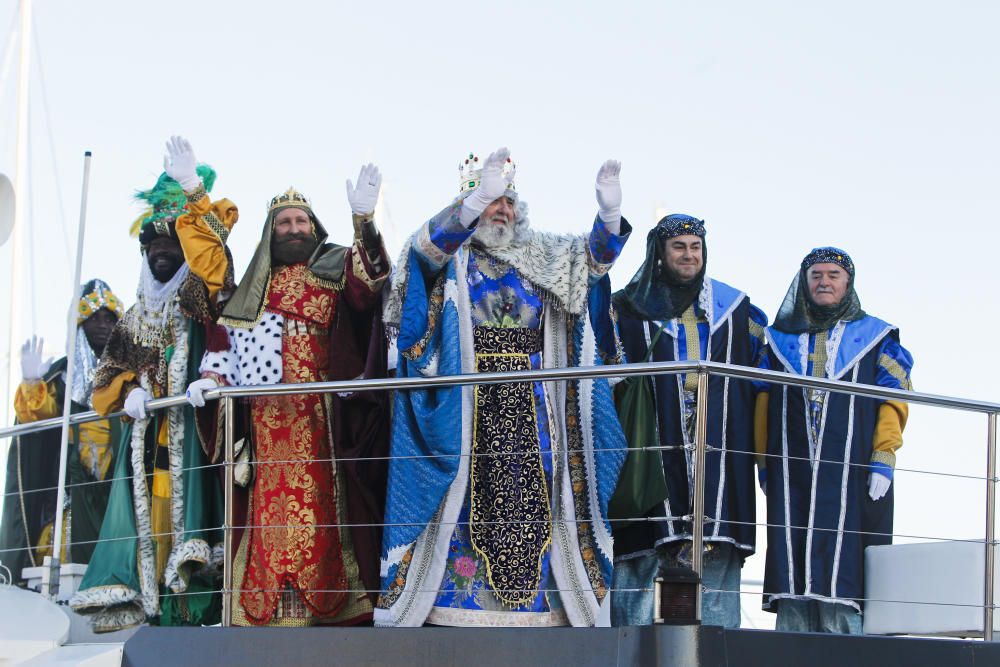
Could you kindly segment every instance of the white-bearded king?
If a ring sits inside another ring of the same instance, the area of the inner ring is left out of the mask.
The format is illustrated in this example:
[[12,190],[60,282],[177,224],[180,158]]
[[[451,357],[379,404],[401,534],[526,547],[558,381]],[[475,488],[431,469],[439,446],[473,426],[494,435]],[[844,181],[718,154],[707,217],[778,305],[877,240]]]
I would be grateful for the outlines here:
[[[612,545],[606,507],[618,478],[626,444],[615,414],[609,383],[605,379],[442,388],[396,393],[382,563],[383,591],[374,617],[378,625],[520,626],[593,625],[611,583]],[[608,160],[598,174],[596,189],[600,212],[588,235],[558,235],[533,231],[513,184],[514,167],[505,148],[480,161],[472,155],[461,165],[462,195],[416,231],[404,249],[386,306],[386,325],[398,331],[398,375],[413,377],[595,365],[616,361],[618,348],[609,311],[609,272],[631,230],[621,215],[620,163]]]

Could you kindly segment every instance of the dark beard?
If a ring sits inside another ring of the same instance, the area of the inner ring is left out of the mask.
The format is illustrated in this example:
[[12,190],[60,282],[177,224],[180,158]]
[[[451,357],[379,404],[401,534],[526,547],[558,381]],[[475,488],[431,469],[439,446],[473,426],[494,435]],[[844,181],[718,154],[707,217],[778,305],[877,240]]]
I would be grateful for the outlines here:
[[[292,235],[285,237],[275,238],[272,243],[271,255],[273,264],[278,265],[289,265],[304,262],[309,259],[319,243],[312,235],[303,234],[301,235]],[[301,241],[301,243],[292,243],[292,241]]]
[[[183,256],[179,257],[167,254],[159,254],[149,258],[149,265],[154,278],[161,283],[166,283],[174,276],[184,262]],[[157,260],[165,258],[170,261],[165,265],[159,262],[159,267]]]

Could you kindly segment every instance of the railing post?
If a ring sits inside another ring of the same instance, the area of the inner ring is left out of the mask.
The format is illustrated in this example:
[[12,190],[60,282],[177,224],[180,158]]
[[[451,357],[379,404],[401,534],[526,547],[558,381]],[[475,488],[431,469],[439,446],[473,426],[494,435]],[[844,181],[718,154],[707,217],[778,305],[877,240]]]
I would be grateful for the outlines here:
[[695,484],[692,523],[692,567],[700,580],[696,590],[696,617],[700,622],[702,615],[702,599],[704,524],[705,459],[707,447],[707,433],[709,374],[707,368],[700,368],[698,372],[695,434],[694,479]]
[[983,636],[985,641],[993,641],[995,546],[995,514],[996,492],[996,451],[997,413],[991,412],[988,417],[986,496],[986,516],[984,594],[984,621]]
[[235,399],[225,396],[222,400],[224,415],[225,464],[223,547],[224,548],[222,627],[228,627],[232,626],[233,556],[232,531],[233,527],[234,443],[234,428],[235,418],[234,411]]

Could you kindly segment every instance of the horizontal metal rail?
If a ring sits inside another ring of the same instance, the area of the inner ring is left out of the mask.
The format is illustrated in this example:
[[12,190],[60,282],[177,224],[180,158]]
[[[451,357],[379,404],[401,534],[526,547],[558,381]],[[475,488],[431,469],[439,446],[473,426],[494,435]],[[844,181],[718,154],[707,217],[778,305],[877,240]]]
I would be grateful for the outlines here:
[[[205,399],[230,402],[234,399],[280,395],[345,393],[394,390],[405,391],[435,388],[525,382],[542,382],[690,373],[699,375],[699,427],[695,443],[686,444],[684,448],[693,450],[695,456],[696,500],[692,514],[678,517],[635,517],[624,522],[678,520],[691,521],[694,527],[693,553],[694,569],[700,573],[703,522],[746,523],[709,519],[703,511],[704,456],[715,449],[706,442],[707,401],[700,400],[708,391],[708,379],[713,375],[763,383],[815,389],[857,396],[988,414],[988,461],[986,478],[988,498],[985,545],[987,556],[984,577],[985,600],[992,600],[993,551],[995,519],[992,502],[995,498],[996,424],[1000,403],[995,403],[818,378],[716,362],[686,361],[682,362],[651,362],[631,364],[424,377],[372,379],[217,388],[205,392]],[[226,437],[226,456],[223,463],[209,466],[225,465],[227,476],[226,519],[223,526],[206,530],[222,530],[226,540],[226,565],[232,560],[231,530],[236,527],[232,518],[231,497],[233,456],[232,447],[232,410],[227,410]],[[62,419],[54,418],[0,429],[0,439],[61,427]],[[184,394],[147,401],[146,408],[149,412],[188,405]],[[226,567],[223,591],[226,602],[223,625],[229,625],[231,620],[231,596],[236,588],[231,579],[231,569]],[[993,606],[987,602],[984,606],[984,636],[988,641],[992,636]],[[104,419],[92,411],[71,415],[69,422],[74,425]],[[247,526],[242,528],[282,529],[277,525]],[[922,536],[902,536],[911,538],[933,540],[942,538]],[[108,417],[122,417],[125,413],[117,412]],[[758,527],[772,525],[752,523]],[[336,524],[342,528],[353,524]],[[664,446],[649,449],[670,449]]]
[[[472,453],[434,454],[356,457],[277,459],[265,461],[245,461],[244,465],[256,467],[279,466],[293,464],[365,462],[401,460],[439,460],[443,459],[524,457],[522,452]],[[897,465],[894,469],[894,475],[903,472],[938,477],[967,480],[986,481],[991,480],[988,476],[901,467]],[[723,449],[709,445],[705,452],[726,452],[730,456],[751,456],[757,458],[807,462],[813,460],[808,457]],[[3,498],[56,491],[59,486],[48,486],[1,493]],[[65,484],[64,488],[68,489],[105,484],[109,485],[113,480],[109,477]],[[181,473],[192,471],[225,467],[225,461],[200,465],[179,467]],[[646,451],[678,451],[692,449],[692,447],[683,445],[671,446],[654,446],[641,448]],[[827,460],[820,460],[824,463],[840,465],[852,468],[870,468],[870,464]],[[626,452],[634,450],[629,447],[613,447],[599,448],[595,447],[591,450],[595,452]],[[114,478],[122,480],[132,480],[134,475],[125,475]]]
[[[293,383],[239,387],[222,387],[206,391],[204,395],[207,400],[292,394],[425,389],[440,387],[535,381],[557,381],[706,372],[710,374],[799,387],[820,389],[859,396],[982,413],[1000,413],[999,403],[887,388],[849,382],[816,378],[716,362],[647,362],[630,364],[450,375],[435,377],[369,379],[307,383]],[[61,426],[61,418],[53,418],[30,423],[0,428],[0,438],[14,437]],[[151,400],[146,403],[147,412],[187,405],[185,395],[179,395]],[[71,415],[70,424],[79,424],[104,419],[93,410]],[[125,412],[114,412],[107,417],[123,417]]]

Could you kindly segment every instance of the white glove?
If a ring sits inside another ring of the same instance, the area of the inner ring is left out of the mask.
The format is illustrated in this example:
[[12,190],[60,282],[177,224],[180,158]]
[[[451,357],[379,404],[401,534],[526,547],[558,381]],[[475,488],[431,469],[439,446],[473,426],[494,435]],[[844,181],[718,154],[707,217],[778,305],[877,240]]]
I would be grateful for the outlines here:
[[349,178],[346,182],[348,199],[353,213],[362,216],[367,216],[374,211],[378,198],[382,179],[379,169],[372,163],[360,167],[356,188]]
[[891,486],[892,480],[886,476],[878,472],[871,472],[869,479],[869,496],[873,501],[877,501],[884,497]]
[[480,184],[471,194],[464,199],[460,216],[460,221],[466,228],[493,202],[505,194],[508,186],[514,179],[514,168],[505,176],[502,171],[509,157],[509,151],[505,146],[491,153],[486,159],[481,174]]
[[164,158],[164,171],[172,178],[177,181],[186,192],[192,192],[203,183],[195,170],[197,166],[195,155],[189,142],[181,136],[172,136],[166,144],[167,154]]
[[596,197],[599,205],[599,216],[611,232],[617,234],[620,229],[622,193],[620,182],[620,175],[621,163],[614,160],[608,160],[600,167],[595,184]]
[[132,418],[138,420],[146,417],[145,402],[152,398],[146,390],[140,387],[136,387],[130,391],[125,400],[124,405],[124,411]]
[[47,373],[51,366],[53,361],[51,357],[45,361],[42,360],[42,353],[44,340],[33,335],[32,338],[27,340],[23,345],[21,349],[21,359],[22,377],[25,382],[34,382],[39,380]]
[[192,382],[188,387],[186,393],[187,402],[194,407],[204,407],[206,403],[204,396],[206,390],[214,389],[218,387],[217,382],[211,378],[202,378]]

